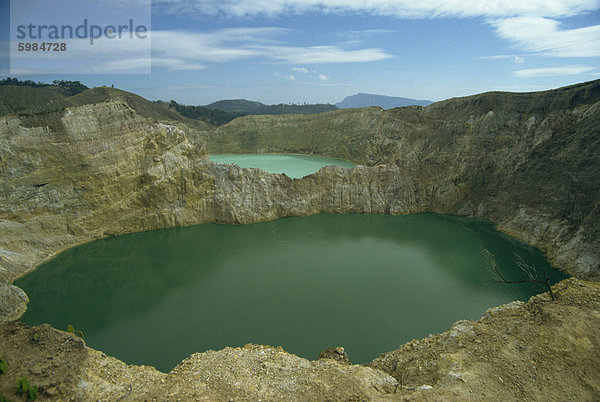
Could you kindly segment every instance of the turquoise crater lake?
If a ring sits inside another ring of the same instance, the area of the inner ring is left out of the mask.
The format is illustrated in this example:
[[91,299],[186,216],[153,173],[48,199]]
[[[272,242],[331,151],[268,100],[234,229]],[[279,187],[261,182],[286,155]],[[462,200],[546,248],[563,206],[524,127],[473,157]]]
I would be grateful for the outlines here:
[[477,220],[434,214],[418,214],[406,216],[372,215],[321,215],[280,219],[270,222],[235,226],[211,224],[130,234],[96,241],[67,250],[15,283],[29,294],[30,302],[23,319],[29,325],[48,323],[64,331],[69,323],[83,331],[88,345],[129,363],[152,365],[166,372],[191,353],[250,343],[280,345],[289,352],[314,360],[325,347],[344,346],[353,363],[367,362],[411,339],[446,330],[455,320],[479,318],[486,309],[518,299],[525,300],[539,291],[527,284],[512,285],[492,283],[480,249],[486,248],[497,256],[497,262],[510,279],[523,278],[514,262],[514,253],[519,254],[528,264],[548,268],[553,282],[566,277],[550,267],[539,251],[494,230],[491,224]]
[[209,159],[217,163],[235,164],[243,168],[259,168],[271,173],[283,173],[292,178],[301,178],[316,172],[325,166],[329,166],[334,165],[346,168],[351,168],[355,166],[354,164],[345,160],[310,155],[290,154],[223,154],[219,155],[209,155]]

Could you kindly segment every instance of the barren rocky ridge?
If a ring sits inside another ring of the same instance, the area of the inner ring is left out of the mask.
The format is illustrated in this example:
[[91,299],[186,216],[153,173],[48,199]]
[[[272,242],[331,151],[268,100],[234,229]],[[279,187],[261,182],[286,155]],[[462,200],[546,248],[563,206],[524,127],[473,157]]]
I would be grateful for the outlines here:
[[[68,336],[49,328],[33,330],[12,322],[25,311],[26,295],[10,283],[60,251],[80,243],[116,234],[207,222],[249,223],[296,215],[356,212],[402,214],[428,211],[464,215],[492,220],[498,228],[544,250],[555,267],[587,281],[600,278],[599,184],[600,166],[600,80],[551,91],[526,94],[490,93],[445,101],[427,107],[350,109],[313,115],[245,116],[218,128],[209,128],[165,112],[158,113],[135,95],[100,87],[79,95],[82,100],[71,105],[49,103],[36,106],[34,112],[0,115],[0,318],[7,336],[0,353],[34,331],[45,331],[51,339]],[[186,360],[174,372],[185,373],[188,382],[171,387],[182,392],[169,398],[192,396],[212,398],[269,398],[331,396],[364,398],[401,397],[396,384],[406,376],[397,370],[406,357],[400,349],[372,363],[383,371],[324,362],[309,362],[275,349],[259,346],[206,353]],[[207,152],[298,152],[345,158],[361,164],[353,169],[330,167],[303,179],[212,163],[205,156]],[[139,381],[146,368],[130,367],[83,347],[88,380],[60,388],[61,378],[47,379],[44,396],[51,399],[76,394],[111,399],[123,390],[118,377]],[[573,317],[590,317],[570,345],[575,359],[582,350],[578,342],[584,338],[597,347],[598,311],[597,284],[575,280],[557,285],[565,287]],[[266,370],[260,351],[275,356],[273,365],[281,376],[268,387],[251,383],[259,371],[229,374],[215,384],[202,376],[237,355],[250,365],[262,361],[256,370]],[[454,370],[446,364],[437,368],[438,374],[419,377],[408,369],[413,394],[431,391],[415,389],[419,382],[433,381],[434,392],[457,397],[463,392],[483,392],[498,368],[492,362],[478,379],[478,387],[460,388],[453,382],[443,382],[438,370]],[[549,340],[559,342],[573,325],[559,308],[528,329],[551,325]],[[574,386],[583,397],[597,397],[600,387],[589,379],[600,372],[592,363]],[[116,380],[100,387],[106,366],[119,373]],[[151,381],[177,381],[179,374],[152,373]],[[66,351],[59,360],[74,364],[77,355]],[[515,310],[522,321],[531,307],[519,305]],[[433,353],[440,353],[442,341],[429,340]],[[543,389],[553,387],[553,379],[539,380]],[[282,385],[293,378],[300,383],[289,385],[287,395]],[[200,391],[207,383],[217,388],[209,392]],[[500,314],[508,323],[513,310]],[[22,353],[33,352],[35,345],[26,345]],[[525,393],[528,384],[510,390]],[[336,380],[354,393],[343,393]],[[454,354],[470,351],[455,345]],[[556,364],[577,364],[565,358]],[[4,384],[0,381],[0,391],[9,396]],[[537,360],[540,352],[530,345]],[[521,344],[533,341],[524,335]]]

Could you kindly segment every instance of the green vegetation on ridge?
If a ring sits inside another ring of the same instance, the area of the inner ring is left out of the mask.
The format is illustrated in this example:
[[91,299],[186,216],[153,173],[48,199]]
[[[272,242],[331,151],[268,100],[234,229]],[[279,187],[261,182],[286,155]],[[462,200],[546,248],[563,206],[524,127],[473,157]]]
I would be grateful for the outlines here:
[[59,93],[66,96],[71,96],[76,95],[88,89],[88,87],[78,81],[55,80],[50,84],[39,82],[35,82],[31,80],[21,81],[16,78],[9,77],[0,81],[0,86],[8,85],[17,86],[21,86],[37,88],[50,88],[55,89]]
[[183,116],[217,126],[223,125],[238,117],[249,115],[270,115],[293,114],[311,114],[337,110],[336,106],[328,104],[302,104],[304,105],[291,104],[266,105],[258,102],[239,99],[237,100],[224,100],[216,102],[203,106],[188,105],[180,104],[173,100],[168,103],[160,100],[155,102],[178,112]]
[[223,125],[236,118],[244,115],[245,114],[235,113],[209,108],[204,106],[182,105],[173,100],[167,103],[159,100],[154,103],[156,103],[167,107],[177,112],[183,116],[193,119],[202,121],[215,126]]
[[223,100],[209,104],[207,108],[245,115],[255,115],[264,114],[269,115],[292,114],[311,114],[337,110],[336,106],[329,104],[285,104],[281,103],[276,105],[266,105],[259,102],[242,99],[234,100]]

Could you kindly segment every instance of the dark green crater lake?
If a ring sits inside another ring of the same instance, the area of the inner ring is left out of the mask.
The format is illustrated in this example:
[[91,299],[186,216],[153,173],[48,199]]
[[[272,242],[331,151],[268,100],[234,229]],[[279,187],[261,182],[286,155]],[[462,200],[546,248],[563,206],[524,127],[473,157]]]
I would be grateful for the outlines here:
[[344,346],[353,363],[366,362],[412,339],[448,329],[458,319],[478,319],[487,308],[516,300],[524,300],[544,289],[534,289],[530,284],[514,285],[492,283],[481,249],[486,248],[496,255],[498,264],[510,279],[523,278],[514,261],[515,252],[529,264],[548,269],[554,283],[566,276],[552,269],[539,251],[494,230],[491,224],[477,220],[433,214],[418,214],[406,216],[370,215],[322,215],[281,219],[276,221],[238,226],[210,224],[131,234],[96,241],[67,250],[15,283],[27,292],[31,301],[23,320],[30,325],[46,323],[63,330],[70,324],[83,331],[88,345],[129,363],[152,365],[166,372],[191,353],[250,343],[280,345],[289,352],[315,360],[320,351],[329,346]]
[[337,165],[346,168],[351,168],[356,166],[352,163],[344,160],[310,155],[290,154],[222,154],[220,155],[209,155],[209,159],[217,163],[235,164],[243,168],[259,168],[270,173],[283,173],[292,178],[301,178],[316,172],[325,166]]

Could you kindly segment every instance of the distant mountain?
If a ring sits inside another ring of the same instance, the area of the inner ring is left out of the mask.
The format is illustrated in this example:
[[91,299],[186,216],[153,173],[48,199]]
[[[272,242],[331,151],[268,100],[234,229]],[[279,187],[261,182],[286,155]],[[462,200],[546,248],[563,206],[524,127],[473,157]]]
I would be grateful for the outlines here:
[[421,100],[399,97],[394,97],[372,94],[358,93],[358,94],[346,97],[343,101],[335,104],[339,109],[377,106],[388,109],[413,105],[426,106],[434,102],[427,100]]
[[328,111],[337,110],[336,106],[329,104],[288,104],[266,105],[259,102],[242,99],[236,99],[234,100],[223,100],[206,105],[205,107],[241,115],[251,115],[266,114],[270,115],[289,114],[306,114],[319,113]]

